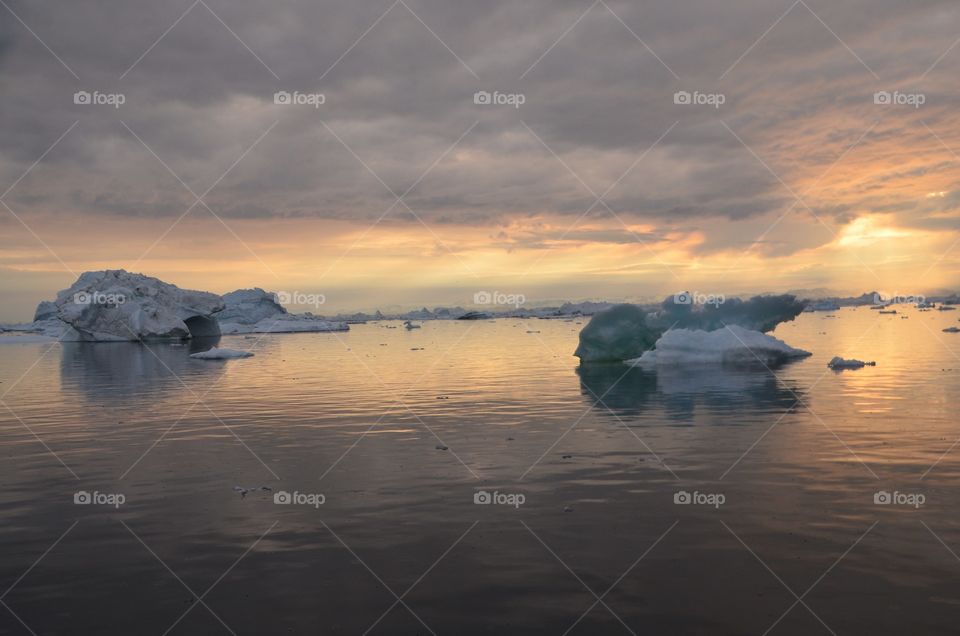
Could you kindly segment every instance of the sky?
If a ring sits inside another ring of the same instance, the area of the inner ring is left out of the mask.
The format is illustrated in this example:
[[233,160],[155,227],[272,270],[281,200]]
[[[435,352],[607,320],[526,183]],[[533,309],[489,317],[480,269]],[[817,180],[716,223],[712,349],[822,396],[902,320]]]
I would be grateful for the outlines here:
[[51,298],[86,270],[118,268],[142,272],[185,287],[222,293],[252,286],[324,297],[319,313],[395,307],[471,305],[478,290],[522,295],[532,305],[556,300],[660,298],[680,290],[727,294],[824,289],[852,295],[875,289],[893,295],[960,289],[960,125],[960,5],[951,0],[780,0],[680,0],[675,2],[383,0],[379,1],[126,0],[1,0],[0,10],[0,233],[0,320],[26,320],[39,300]]

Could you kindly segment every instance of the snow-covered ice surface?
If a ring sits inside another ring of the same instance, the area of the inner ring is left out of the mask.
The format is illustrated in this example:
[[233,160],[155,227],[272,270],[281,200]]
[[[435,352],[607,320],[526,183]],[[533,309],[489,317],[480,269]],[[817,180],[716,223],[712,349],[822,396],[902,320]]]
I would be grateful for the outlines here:
[[215,347],[207,351],[191,354],[190,355],[191,358],[207,360],[223,360],[245,358],[254,357],[253,353],[246,351],[237,350],[226,348],[219,348]]
[[755,364],[774,365],[810,356],[810,352],[795,348],[772,336],[734,325],[725,328],[711,331],[679,329],[667,331],[656,343],[655,348],[639,357],[626,361],[630,366],[647,367],[694,366],[727,364],[732,365],[751,365]]

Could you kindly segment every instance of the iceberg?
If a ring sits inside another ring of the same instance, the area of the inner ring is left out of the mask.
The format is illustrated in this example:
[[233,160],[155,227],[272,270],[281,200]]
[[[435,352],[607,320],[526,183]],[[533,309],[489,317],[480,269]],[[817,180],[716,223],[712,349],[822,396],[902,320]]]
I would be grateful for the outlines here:
[[41,302],[37,309],[35,326],[46,333],[55,333],[59,329],[64,341],[147,341],[182,340],[202,336],[219,336],[220,332],[214,314],[225,307],[219,295],[184,289],[141,274],[131,273],[121,269],[86,272],[69,288],[58,293],[56,300]]
[[278,301],[278,295],[259,288],[236,290],[222,296],[226,307],[216,316],[222,334],[284,333],[348,331],[349,327],[345,321],[330,321],[316,317],[309,313],[301,314],[290,314]]
[[617,362],[638,358],[651,349],[664,333],[675,328],[687,331],[712,332],[736,325],[746,330],[761,333],[771,331],[781,322],[792,320],[803,311],[805,304],[791,295],[769,296],[757,296],[748,300],[728,299],[712,304],[692,304],[689,292],[668,297],[656,310],[648,313],[637,305],[622,304],[597,312],[581,332],[579,345],[574,354],[584,363],[599,362]]
[[227,334],[348,331],[346,322],[328,320],[309,314],[291,314],[277,302],[276,295],[258,288],[238,290],[222,297],[209,292],[186,290],[152,277],[120,270],[84,272],[71,287],[58,293],[56,300],[40,302],[36,310],[33,323],[15,326],[9,330],[27,333],[53,340],[98,342],[105,341],[153,341],[184,340],[200,337],[216,337]]
[[287,314],[287,310],[278,302],[277,294],[267,292],[260,288],[238,290],[223,295],[224,308],[216,317],[221,324],[254,324],[264,319]]
[[711,331],[680,329],[670,330],[657,340],[655,349],[645,352],[642,356],[625,361],[627,365],[646,368],[715,365],[735,365],[739,366],[760,364],[771,366],[810,356],[810,352],[795,348],[772,336],[736,325],[732,325],[726,328]]
[[231,349],[227,348],[220,348],[214,347],[207,351],[190,354],[191,358],[207,360],[224,360],[246,358],[255,356],[252,352]]

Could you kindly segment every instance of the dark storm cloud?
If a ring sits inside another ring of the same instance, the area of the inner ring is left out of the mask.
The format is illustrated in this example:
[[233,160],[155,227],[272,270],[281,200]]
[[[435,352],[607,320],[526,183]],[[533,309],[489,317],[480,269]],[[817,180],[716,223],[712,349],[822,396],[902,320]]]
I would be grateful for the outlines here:
[[[424,0],[369,2],[228,1],[180,2],[57,0],[41,3],[11,0],[8,5],[61,58],[62,63],[5,9],[0,10],[0,84],[4,97],[0,145],[0,175],[9,185],[75,121],[80,122],[7,198],[22,213],[176,218],[212,185],[206,203],[227,218],[322,217],[370,222],[381,216],[410,187],[404,201],[425,220],[448,225],[492,225],[511,215],[554,214],[576,219],[613,185],[603,201],[627,222],[653,222],[665,230],[698,219],[748,219],[785,211],[803,185],[818,178],[878,120],[884,120],[848,159],[867,162],[919,138],[932,145],[926,124],[953,146],[957,100],[950,84],[960,63],[958,48],[923,75],[955,40],[960,7],[946,0],[825,2],[779,3],[758,0],[661,2],[455,2]],[[911,209],[907,201],[872,199],[868,188],[945,168],[942,163],[904,166],[903,174],[883,174],[851,191],[805,194],[805,204],[839,224],[869,212]],[[872,103],[875,90],[922,90],[929,98],[922,110],[880,109]],[[127,101],[119,108],[73,104],[75,90],[122,93]],[[324,93],[324,105],[274,105],[273,94],[278,90]],[[724,94],[722,107],[675,105],[675,91]],[[473,104],[479,90],[524,94],[522,107]],[[704,244],[704,251],[744,241],[733,232]],[[738,62],[738,58],[780,17],[780,22]],[[401,202],[392,209],[397,218],[412,219]]]

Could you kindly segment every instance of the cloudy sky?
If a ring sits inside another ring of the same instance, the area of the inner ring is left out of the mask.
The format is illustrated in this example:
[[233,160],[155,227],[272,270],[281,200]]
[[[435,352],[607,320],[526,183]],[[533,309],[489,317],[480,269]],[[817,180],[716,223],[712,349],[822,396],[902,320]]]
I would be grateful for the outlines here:
[[754,0],[453,2],[441,0],[307,2],[302,0],[0,0],[0,265],[1,319],[28,319],[36,302],[68,286],[81,271],[123,267],[189,287],[225,292],[241,287],[325,293],[330,311],[395,306],[469,304],[478,289],[523,294],[530,300],[656,297],[686,289],[727,294],[824,288],[853,293],[876,289],[898,294],[959,287],[960,151],[960,6],[953,0]]

